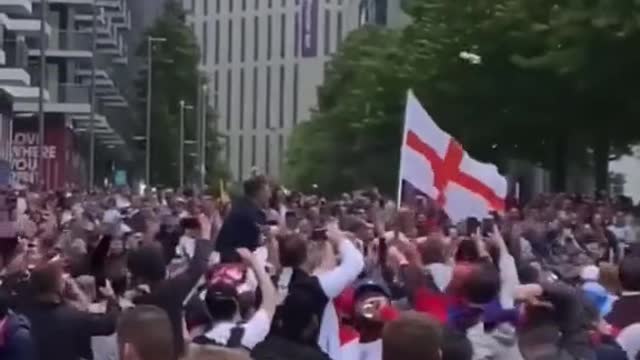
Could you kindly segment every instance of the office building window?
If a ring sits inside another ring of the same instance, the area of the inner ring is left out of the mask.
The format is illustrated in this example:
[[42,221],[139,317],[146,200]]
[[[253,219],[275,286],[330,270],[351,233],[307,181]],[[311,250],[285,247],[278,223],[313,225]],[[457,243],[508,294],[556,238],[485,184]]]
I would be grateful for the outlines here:
[[209,0],[203,0],[203,12],[205,16],[208,15],[208,4]]
[[326,9],[325,11],[324,18],[324,54],[329,56],[330,52],[330,32],[331,34],[330,27],[330,14],[331,14],[330,10]]
[[296,62],[296,64],[294,64],[293,85],[293,126],[297,125],[298,121],[298,102],[299,94],[298,96],[299,84],[299,66]]
[[253,109],[252,116],[253,127],[254,131],[257,127],[258,111],[258,79],[259,81],[258,72],[258,68],[254,66],[253,71],[252,98],[252,111]]
[[271,60],[272,54],[272,16],[268,14],[267,19],[267,60]]
[[227,69],[227,90],[226,97],[227,103],[226,105],[227,129],[231,129],[232,107],[231,103],[232,97],[232,72],[230,68],[228,71]]
[[243,162],[244,154],[244,144],[243,139],[244,141],[243,135],[239,135],[238,138],[238,147],[239,145],[238,152],[238,176],[240,180],[243,180],[243,174],[244,166]]
[[219,64],[220,56],[220,21],[216,19],[215,24],[215,45],[214,43],[215,49],[215,55],[214,53],[215,60],[215,64],[218,65]]
[[266,99],[265,120],[266,128],[269,129],[271,128],[271,67],[267,65],[266,70]]
[[299,44],[300,42],[299,33],[301,29],[299,27],[299,15],[297,11],[294,18],[294,56],[298,58]]
[[264,170],[266,175],[270,175],[270,164],[271,160],[270,151],[270,137],[268,133],[265,137],[265,168]]
[[254,43],[254,61],[258,61],[259,55],[259,20],[258,16],[255,16],[254,19],[254,39],[253,37]]
[[242,0],[242,10],[243,12],[246,11],[247,0]]
[[268,0],[268,8],[271,9],[273,5],[273,0]]
[[232,63],[233,59],[233,42],[232,19],[229,19],[228,24],[228,44],[227,42],[228,50],[228,63]]
[[337,13],[337,17],[336,22],[337,20],[336,29],[336,48],[341,44],[343,36],[343,18],[342,11],[338,11]]
[[256,146],[257,148],[257,142],[256,135],[252,135],[251,142],[251,167],[255,167],[257,164],[256,165],[257,155],[257,151]]
[[244,68],[240,68],[240,87],[239,108],[239,115],[240,113],[239,122],[239,127],[242,131],[244,128],[244,112],[245,92],[244,94],[245,88],[245,79]]
[[279,168],[282,169],[282,167],[285,157],[285,152],[284,154],[285,149],[284,144],[284,138],[283,134],[279,134],[278,137],[278,152]]
[[287,3],[286,5],[286,0],[282,0],[281,3],[281,5],[283,8],[286,7]]
[[233,5],[234,1],[237,1],[235,0],[229,0],[229,12],[232,13],[233,11]]
[[202,63],[205,64],[207,63],[208,43],[208,34],[207,23],[206,18],[205,20],[202,24]]
[[284,101],[285,81],[285,67],[284,65],[280,65],[279,84],[279,128],[284,128]]
[[259,8],[259,2],[262,0],[255,0],[255,7],[254,5],[255,10],[258,10]]
[[241,42],[240,47],[241,57],[240,61],[243,62],[245,61],[245,55],[246,51],[245,47],[246,29],[245,30],[246,25],[246,21],[244,17],[242,17],[241,22]]
[[191,9],[194,14],[196,11],[196,0],[191,0]]
[[281,17],[281,21],[280,48],[280,52],[281,58],[285,58],[286,54],[286,14],[282,12]]
[[219,104],[218,105],[219,99],[219,74],[217,70],[215,70],[214,73],[214,92],[213,96],[214,102],[213,101],[214,108],[217,112],[218,108]]
[[221,10],[221,0],[216,0],[216,13],[219,14],[220,14]]

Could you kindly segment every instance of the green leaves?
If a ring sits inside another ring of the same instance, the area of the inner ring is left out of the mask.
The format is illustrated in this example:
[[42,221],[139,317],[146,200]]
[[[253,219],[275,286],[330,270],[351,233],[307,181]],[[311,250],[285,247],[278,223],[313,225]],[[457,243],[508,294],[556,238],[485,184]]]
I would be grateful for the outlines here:
[[[151,155],[152,183],[173,186],[178,186],[179,142],[180,109],[179,104],[181,99],[195,108],[198,96],[197,90],[205,81],[204,75],[199,72],[198,68],[200,53],[195,36],[184,20],[185,14],[177,0],[170,0],[165,3],[164,13],[146,30],[146,35],[138,46],[137,54],[147,62],[147,36],[166,39],[166,41],[154,44],[152,51],[153,68],[152,81],[153,88],[151,110]],[[213,178],[213,172],[226,174],[226,167],[218,163],[217,155],[219,147],[218,136],[209,128],[207,139],[215,139],[207,149],[208,159],[206,166]],[[140,122],[136,126],[135,134],[143,134],[146,120],[147,72],[143,71],[136,84],[142,99],[138,105]],[[195,145],[185,145],[185,173],[188,182],[195,182],[197,176],[195,157],[188,155],[198,152]],[[197,119],[195,110],[185,111],[185,139],[198,139]],[[215,111],[208,109],[208,123],[214,123]]]

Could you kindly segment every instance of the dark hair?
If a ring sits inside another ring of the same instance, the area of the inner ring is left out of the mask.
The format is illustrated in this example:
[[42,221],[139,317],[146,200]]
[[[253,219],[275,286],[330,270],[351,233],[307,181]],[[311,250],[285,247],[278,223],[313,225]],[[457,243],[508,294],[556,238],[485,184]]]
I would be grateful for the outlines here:
[[491,264],[483,264],[474,265],[464,284],[463,293],[465,298],[472,303],[481,304],[485,304],[490,302],[496,298],[500,289],[500,277],[496,268]]
[[145,245],[129,253],[127,261],[127,265],[132,275],[135,279],[153,283],[164,279],[166,274],[165,267],[165,263],[161,248],[155,245]]
[[56,293],[63,273],[59,265],[55,264],[47,263],[33,270],[30,275],[30,285],[35,295],[40,295]]
[[307,260],[307,245],[303,238],[298,234],[291,233],[278,236],[278,248],[280,264],[284,267],[291,267],[296,268],[301,266]]
[[397,319],[388,323],[384,328],[383,333],[382,360],[394,360],[398,359],[407,360],[439,360],[441,347],[442,337],[440,325],[433,319],[426,315],[411,311],[403,314]]
[[622,260],[619,266],[619,274],[620,282],[622,286],[623,290],[630,291],[640,291],[640,256],[625,256]]
[[477,247],[473,240],[469,239],[463,239],[459,244],[456,252],[455,257],[456,262],[475,262],[479,261],[480,257]]
[[473,349],[470,341],[463,332],[453,329],[447,326],[443,330],[442,355],[442,360],[471,360],[473,357]]
[[120,318],[117,327],[117,333],[119,346],[121,350],[126,342],[131,344],[139,355],[141,360],[171,360],[176,358],[176,350],[174,346],[173,332],[170,320],[166,312],[158,307],[150,305],[140,305],[126,311]]
[[252,198],[256,196],[268,183],[267,179],[262,176],[256,176],[245,181],[243,185],[244,191],[245,196]]
[[235,300],[226,298],[224,299],[219,299],[212,297],[206,297],[205,302],[208,312],[211,318],[215,321],[227,321],[232,320],[235,315],[239,309],[239,304]]
[[445,244],[438,238],[432,237],[428,237],[426,241],[423,242],[418,245],[418,250],[421,256],[422,262],[426,265],[434,263],[443,263],[446,261],[445,248]]

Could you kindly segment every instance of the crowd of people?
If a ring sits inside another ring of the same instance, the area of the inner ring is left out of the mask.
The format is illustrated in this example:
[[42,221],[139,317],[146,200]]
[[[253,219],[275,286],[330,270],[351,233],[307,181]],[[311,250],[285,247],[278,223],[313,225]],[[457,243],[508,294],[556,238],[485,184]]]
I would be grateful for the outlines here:
[[541,195],[525,204],[513,204],[505,214],[453,224],[435,203],[418,194],[399,206],[374,189],[346,193],[337,198],[291,192],[259,175],[244,182],[244,195],[232,201],[186,191],[148,191],[140,196],[122,189],[99,192],[48,192],[3,190],[0,199],[0,360],[247,360],[329,360],[519,360],[591,360],[640,360],[640,252],[633,205],[618,199],[561,194]]

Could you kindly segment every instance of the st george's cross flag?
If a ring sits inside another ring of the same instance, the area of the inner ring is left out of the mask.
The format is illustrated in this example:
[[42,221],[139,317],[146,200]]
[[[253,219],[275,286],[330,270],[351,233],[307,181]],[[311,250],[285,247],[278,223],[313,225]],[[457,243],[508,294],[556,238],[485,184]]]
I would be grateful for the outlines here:
[[[399,188],[404,180],[437,202],[455,223],[470,217],[481,219],[490,217],[492,211],[501,212],[505,211],[505,201],[507,194],[507,181],[499,172],[495,165],[480,162],[472,158],[453,137],[439,128],[411,91],[409,91],[406,106],[403,137],[401,153]],[[403,190],[399,189],[399,197]]]

